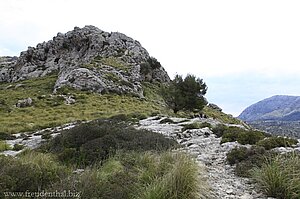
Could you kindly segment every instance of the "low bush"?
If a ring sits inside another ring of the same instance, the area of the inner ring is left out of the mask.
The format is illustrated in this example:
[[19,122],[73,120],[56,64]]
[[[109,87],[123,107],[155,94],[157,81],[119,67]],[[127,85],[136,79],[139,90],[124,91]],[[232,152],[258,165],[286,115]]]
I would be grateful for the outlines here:
[[25,148],[25,146],[21,144],[14,144],[13,150],[15,151],[19,151]]
[[6,191],[23,191],[21,192],[30,191],[35,192],[33,191],[43,190],[53,183],[58,181],[63,178],[68,174],[68,170],[64,167],[58,164],[55,160],[51,155],[32,152],[27,151],[18,158],[1,156],[0,157],[0,198],[5,197],[1,194]]
[[119,115],[115,115],[109,118],[111,120],[118,121],[116,122],[125,121],[131,121],[132,119],[133,118],[126,114],[117,114]]
[[212,132],[218,137],[222,137],[224,133],[228,128],[226,125],[222,124],[217,124],[216,126],[212,128]]
[[278,155],[274,157],[267,159],[261,167],[254,169],[253,173],[253,177],[260,186],[261,189],[267,196],[272,197],[284,199],[296,199],[300,198],[300,159],[299,155],[291,154],[286,155]]
[[140,120],[145,119],[148,117],[144,114],[140,113],[132,113],[128,114],[121,114],[115,115],[109,118],[111,120],[118,122],[138,122]]
[[0,152],[3,151],[10,150],[11,149],[10,145],[9,145],[4,141],[0,141]]
[[230,142],[232,142],[236,141],[241,144],[245,145],[246,144],[251,144],[251,145],[255,144],[259,141],[263,139],[267,136],[264,132],[258,131],[248,130],[242,129],[238,127],[228,127],[228,128],[224,130],[222,138],[221,143]]
[[200,124],[200,128],[206,128],[206,127],[210,128],[213,126],[209,123],[207,122],[203,122],[201,123]]
[[10,134],[2,132],[0,132],[0,140],[11,140],[16,138],[16,137]]
[[148,118],[147,117],[147,115],[140,113],[132,113],[128,115],[130,116],[130,117],[134,119],[141,120]]
[[59,182],[50,187],[48,191],[51,192],[55,190],[62,192],[65,190],[73,190],[80,194],[80,198],[94,198],[109,199],[113,198],[118,199],[123,199],[130,198],[130,193],[135,189],[133,189],[137,180],[134,175],[130,172],[125,171],[121,162],[112,158],[103,164],[102,167],[98,165],[94,165],[93,167],[87,168],[79,175],[74,175]]
[[236,164],[235,171],[236,175],[243,177],[250,177],[251,170],[255,167],[260,167],[263,163],[266,157],[268,157],[272,155],[272,154],[268,152],[262,147],[252,146],[251,148],[241,147],[237,147],[233,149],[229,152],[227,154],[227,160],[230,165],[232,165]]
[[47,134],[43,134],[41,137],[42,139],[46,139],[47,140],[53,137],[52,136],[50,133],[45,133]]
[[[191,159],[184,155],[180,154],[176,154],[170,155],[161,159],[159,164],[162,164],[163,168],[165,168],[165,172],[163,172],[161,176],[153,176],[149,182],[145,185],[140,188],[139,192],[135,198],[138,199],[153,199],[151,198],[160,199],[169,199],[167,198],[181,199],[190,198],[188,199],[201,198],[207,198],[209,194],[209,190],[203,181],[201,182],[198,176],[198,165]],[[170,161],[171,159],[171,165]],[[168,165],[168,167],[165,166]]]
[[247,148],[245,147],[237,147],[231,150],[231,151],[227,153],[227,162],[231,165],[233,165],[244,160],[248,158],[247,153]]
[[55,190],[61,191],[73,189],[81,193],[81,198],[122,199],[137,199],[141,198],[170,199],[168,198],[179,199],[207,198],[209,190],[204,179],[199,178],[199,167],[191,158],[184,154],[166,152],[162,153],[146,152],[141,153],[133,152],[128,153],[118,152],[115,156],[108,159],[101,165],[95,165],[87,169],[79,175],[75,175],[54,184],[48,191]]
[[167,123],[171,124],[175,124],[176,122],[175,123],[172,119],[168,118],[164,118],[166,119],[162,119],[160,122],[160,124],[167,124]]
[[211,128],[211,124],[206,122],[201,123],[199,122],[195,122],[188,124],[186,124],[182,125],[184,126],[182,130],[183,131],[190,129],[199,129],[207,127]]
[[258,146],[262,146],[263,147],[267,150],[269,150],[278,147],[290,147],[298,143],[299,142],[295,139],[291,138],[278,137],[274,136],[273,137],[269,137],[259,141],[257,144]]
[[116,150],[135,151],[149,151],[147,150],[163,151],[178,146],[176,141],[166,137],[161,134],[141,129],[139,130],[129,126],[123,122],[116,122],[116,120],[98,120],[93,122],[80,125],[64,132],[60,135],[51,140],[48,144],[44,145],[41,149],[50,152],[57,153],[60,160],[68,164],[89,165],[99,161],[103,161],[115,153]]

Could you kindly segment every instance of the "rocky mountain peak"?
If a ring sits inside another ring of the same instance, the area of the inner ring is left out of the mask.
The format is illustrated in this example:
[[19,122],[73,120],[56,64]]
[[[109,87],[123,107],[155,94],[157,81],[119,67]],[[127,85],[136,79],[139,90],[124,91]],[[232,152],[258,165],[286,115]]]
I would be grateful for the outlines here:
[[27,51],[21,52],[20,57],[16,59],[0,58],[0,82],[14,82],[22,80],[45,76],[50,74],[57,73],[58,77],[53,91],[64,86],[69,86],[77,89],[94,91],[100,93],[106,92],[129,93],[139,96],[143,96],[141,83],[144,81],[155,82],[153,81],[166,82],[170,81],[169,76],[157,60],[149,56],[149,53],[143,48],[139,42],[121,33],[115,32],[105,32],[94,26],[86,26],[82,28],[76,27],[73,30],[66,33],[58,33],[51,41],[40,43],[35,47],[28,47]]

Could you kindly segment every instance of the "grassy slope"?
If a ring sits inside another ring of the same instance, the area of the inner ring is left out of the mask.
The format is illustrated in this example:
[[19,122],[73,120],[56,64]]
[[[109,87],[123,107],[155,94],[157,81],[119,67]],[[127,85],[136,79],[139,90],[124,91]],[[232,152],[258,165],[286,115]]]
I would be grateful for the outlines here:
[[207,106],[203,109],[204,115],[205,113],[208,117],[219,120],[221,122],[227,123],[230,124],[237,124],[244,125],[244,123],[240,120],[236,118],[235,118],[232,116],[217,110],[211,108]]
[[[58,95],[52,95],[53,88],[57,77],[56,75],[46,76],[46,77],[27,80],[15,83],[0,83],[0,132],[6,132],[13,133],[29,131],[56,126],[79,120],[91,120],[99,118],[108,117],[119,114],[131,114],[136,113],[148,116],[154,113],[166,113],[171,114],[171,111],[166,108],[162,98],[158,93],[159,89],[157,84],[143,83],[144,92],[146,99],[144,100],[135,97],[122,95],[108,94],[100,95],[95,93],[66,89],[61,90],[61,93],[73,95],[77,102],[72,105],[66,105],[63,98]],[[241,124],[241,121],[221,112],[205,107],[203,112],[208,116],[214,118],[226,123]],[[35,104],[31,107],[23,108],[14,107],[19,99],[29,98],[28,97],[32,98]],[[22,84],[22,86],[15,88],[17,84]]]
[[[101,95],[87,92],[64,89],[63,93],[71,93],[76,99],[76,103],[72,105],[65,105],[63,98],[57,95],[52,95],[52,90],[57,77],[56,75],[46,77],[22,81],[23,82],[11,83],[0,83],[0,132],[6,132],[13,133],[36,130],[39,129],[56,126],[78,120],[90,120],[98,118],[108,117],[119,114],[141,113],[147,116],[155,112],[165,112],[166,110],[161,106],[163,102],[157,103],[161,100],[155,92],[156,85],[144,84],[146,100],[142,100],[134,97],[109,94]],[[16,108],[15,105],[19,99],[24,99],[29,97],[33,98],[34,104],[32,107],[22,108]],[[21,87],[15,88],[16,84],[24,84]],[[10,84],[13,87],[6,89]]]

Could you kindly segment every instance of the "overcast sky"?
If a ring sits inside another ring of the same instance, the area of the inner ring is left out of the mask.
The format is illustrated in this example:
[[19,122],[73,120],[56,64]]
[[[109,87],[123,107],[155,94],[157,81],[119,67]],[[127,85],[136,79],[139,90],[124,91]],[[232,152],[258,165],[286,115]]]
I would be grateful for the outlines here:
[[82,1],[76,0],[0,0],[0,56],[7,55],[18,55],[29,46],[34,46],[38,43],[52,39],[59,32],[64,33],[71,30],[76,26],[94,25],[105,31],[116,31],[121,32],[139,41],[148,51],[151,55],[157,58],[172,77],[177,73],[182,74],[192,73],[201,78],[207,83],[209,89],[207,95],[208,100],[221,106],[226,113],[230,113],[236,116],[246,107],[253,103],[270,96],[279,94],[300,95],[300,1],[285,0],[247,0],[153,0],[149,1],[133,0],[86,0]]

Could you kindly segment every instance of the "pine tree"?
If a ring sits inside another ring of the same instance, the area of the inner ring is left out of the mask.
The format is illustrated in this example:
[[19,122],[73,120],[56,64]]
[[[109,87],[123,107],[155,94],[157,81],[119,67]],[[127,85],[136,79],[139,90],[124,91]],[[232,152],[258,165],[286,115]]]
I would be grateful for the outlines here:
[[181,75],[176,75],[174,79],[170,84],[169,86],[164,88],[163,91],[163,95],[166,102],[171,109],[173,109],[174,113],[176,113],[180,110],[187,110],[192,111],[195,109],[202,110],[203,108],[207,103],[204,97],[207,91],[207,87],[203,80],[194,76],[189,74],[183,79]]

